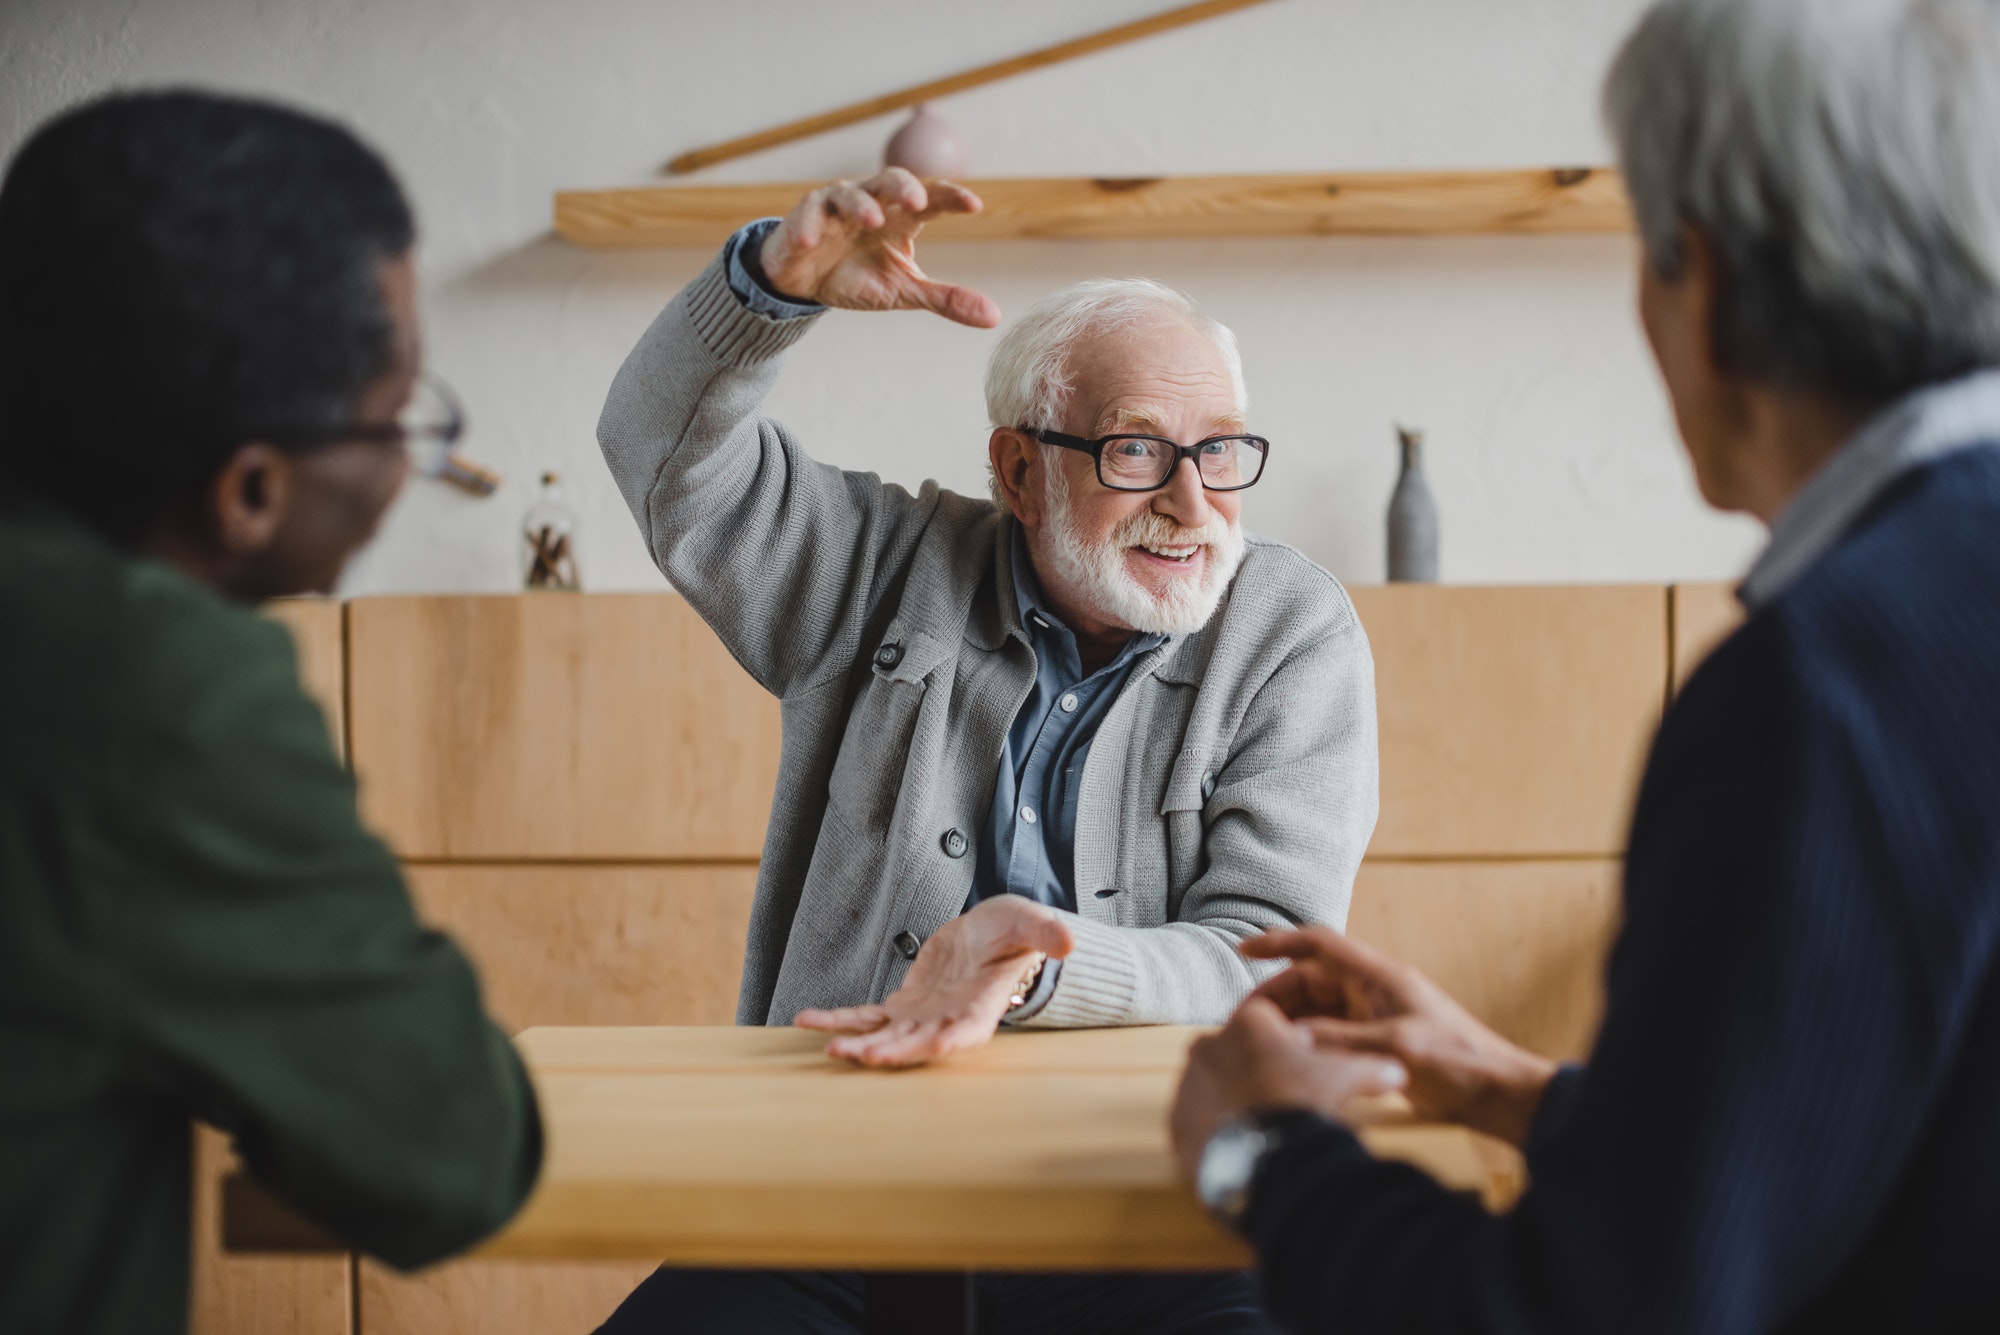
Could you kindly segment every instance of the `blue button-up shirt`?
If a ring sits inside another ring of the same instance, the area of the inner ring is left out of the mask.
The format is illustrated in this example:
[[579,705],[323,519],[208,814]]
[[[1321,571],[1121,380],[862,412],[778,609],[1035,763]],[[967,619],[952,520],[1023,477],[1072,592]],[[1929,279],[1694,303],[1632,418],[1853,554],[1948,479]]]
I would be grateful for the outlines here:
[[1137,657],[1165,642],[1162,635],[1135,635],[1109,664],[1085,677],[1075,634],[1046,606],[1020,530],[1015,529],[1012,551],[1012,579],[1017,606],[1036,658],[1036,679],[1005,740],[993,802],[979,845],[974,887],[969,904],[1000,893],[1014,893],[1073,913],[1076,908],[1074,861],[1076,815],[1083,771],[1096,731],[1126,682]]
[[[1046,605],[1020,530],[1015,529],[1011,557],[1013,593],[1036,660],[1036,677],[1027,699],[1005,738],[993,803],[978,843],[974,885],[966,908],[990,896],[1011,892],[1072,913],[1077,909],[1074,872],[1075,825],[1083,771],[1096,731],[1125,685],[1139,656],[1166,642],[1164,635],[1135,635],[1111,662],[1085,678],[1075,635]],[[824,308],[784,298],[772,290],[757,258],[763,239],[780,220],[771,217],[749,225],[731,237],[724,254],[730,289],[749,309],[774,319],[804,318]],[[1040,1010],[1054,991],[1061,961],[1050,960],[1031,998],[1008,1018],[1025,1020]]]

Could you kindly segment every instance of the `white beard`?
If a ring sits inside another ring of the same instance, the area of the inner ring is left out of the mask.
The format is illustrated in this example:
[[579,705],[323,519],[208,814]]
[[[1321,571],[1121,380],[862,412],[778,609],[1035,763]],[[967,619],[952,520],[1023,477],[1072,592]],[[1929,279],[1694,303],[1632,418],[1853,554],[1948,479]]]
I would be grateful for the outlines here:
[[[1188,528],[1149,509],[1130,517],[1103,542],[1090,543],[1076,531],[1067,476],[1060,467],[1050,467],[1045,495],[1052,577],[1065,593],[1101,617],[1146,634],[1185,635],[1199,631],[1212,617],[1244,557],[1244,543],[1239,525],[1216,514],[1200,528]],[[1206,550],[1202,576],[1198,584],[1176,579],[1166,594],[1156,593],[1139,583],[1126,567],[1125,552],[1138,544],[1203,546]]]

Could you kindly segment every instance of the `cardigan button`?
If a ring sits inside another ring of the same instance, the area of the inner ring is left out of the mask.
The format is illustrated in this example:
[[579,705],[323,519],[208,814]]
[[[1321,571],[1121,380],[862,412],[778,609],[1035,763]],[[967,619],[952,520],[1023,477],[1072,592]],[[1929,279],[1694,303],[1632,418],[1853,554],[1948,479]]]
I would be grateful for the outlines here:
[[874,664],[885,669],[892,669],[900,663],[905,652],[901,643],[890,642],[882,645],[874,655]]
[[969,843],[964,833],[955,827],[946,831],[941,838],[941,846],[947,857],[954,859],[963,858],[969,849]]
[[921,947],[921,941],[913,934],[907,930],[897,934],[891,941],[897,951],[905,960],[915,961]]

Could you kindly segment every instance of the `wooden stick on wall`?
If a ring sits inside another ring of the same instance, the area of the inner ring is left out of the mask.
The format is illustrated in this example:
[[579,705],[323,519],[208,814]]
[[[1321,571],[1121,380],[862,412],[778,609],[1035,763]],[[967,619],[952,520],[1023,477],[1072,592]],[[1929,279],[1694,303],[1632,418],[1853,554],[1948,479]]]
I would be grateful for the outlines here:
[[667,164],[669,174],[682,174],[956,93],[1266,2],[1262,0],[1204,0],[1066,42],[782,125],[761,132],[684,153]]

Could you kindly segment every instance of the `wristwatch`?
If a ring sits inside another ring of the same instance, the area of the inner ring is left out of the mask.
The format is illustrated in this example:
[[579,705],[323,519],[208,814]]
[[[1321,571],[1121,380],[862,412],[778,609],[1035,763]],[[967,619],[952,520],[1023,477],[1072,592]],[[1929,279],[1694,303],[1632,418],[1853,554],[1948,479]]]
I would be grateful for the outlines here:
[[1203,1150],[1196,1174],[1196,1194],[1203,1205],[1219,1222],[1234,1231],[1239,1228],[1248,1204],[1249,1190],[1260,1162],[1280,1141],[1280,1132],[1252,1114],[1230,1118],[1211,1136]]

